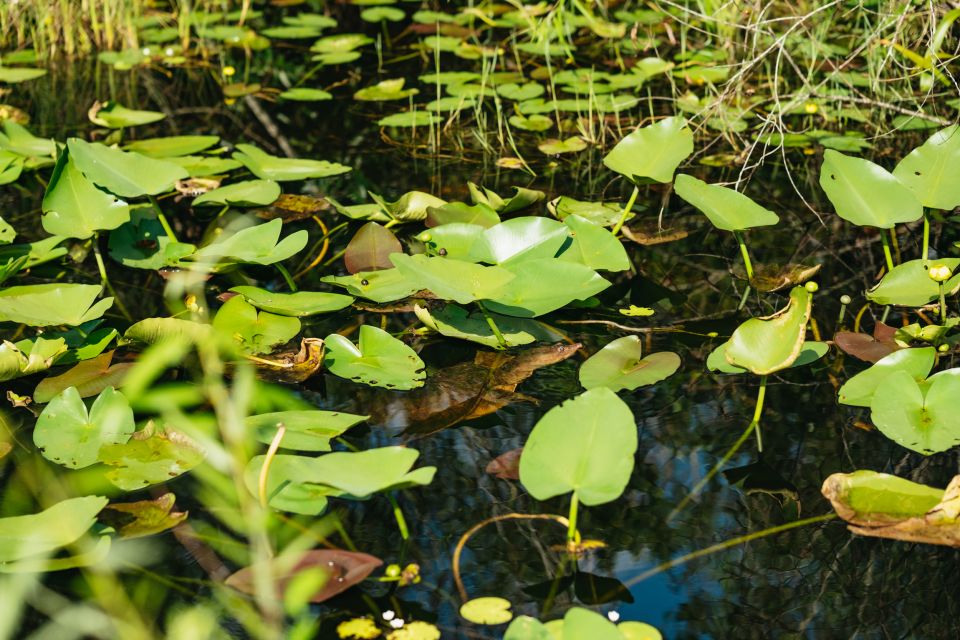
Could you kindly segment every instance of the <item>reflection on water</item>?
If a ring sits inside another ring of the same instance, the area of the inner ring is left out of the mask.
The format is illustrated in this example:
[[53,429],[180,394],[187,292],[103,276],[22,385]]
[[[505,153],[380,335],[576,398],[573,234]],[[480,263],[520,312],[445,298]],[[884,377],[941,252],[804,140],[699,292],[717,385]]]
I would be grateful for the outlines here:
[[[676,350],[684,360],[682,369],[655,387],[621,395],[633,409],[639,430],[638,464],[626,493],[614,503],[582,510],[581,531],[609,546],[580,560],[576,576],[553,580],[560,559],[549,547],[563,541],[560,527],[520,521],[489,525],[471,540],[463,559],[465,587],[471,596],[501,595],[529,615],[557,614],[572,604],[613,598],[602,609],[661,627],[667,638],[957,638],[960,600],[955,596],[959,551],[869,538],[853,538],[838,521],[795,530],[718,553],[619,590],[615,579],[624,583],[664,561],[745,533],[829,511],[819,485],[831,473],[859,468],[887,471],[941,487],[958,471],[955,453],[923,459],[852,425],[856,413],[835,403],[834,379],[844,379],[860,364],[845,362],[848,373],[836,370],[832,359],[770,380],[764,420],[764,464],[795,488],[795,498],[782,492],[746,491],[719,478],[668,525],[667,515],[736,439],[752,415],[757,379],[706,375],[703,358],[714,345],[705,334],[729,330],[739,300],[739,283],[728,274],[737,256],[731,239],[702,225],[686,239],[653,247],[629,246],[640,278],[621,278],[600,299],[610,302],[626,294],[628,304],[652,306],[658,313],[641,326],[667,326],[685,323],[688,333],[654,333],[645,350]],[[380,606],[436,622],[452,637],[486,638],[500,635],[489,628],[467,628],[456,615],[458,603],[450,557],[461,534],[485,518],[506,513],[565,513],[566,500],[532,501],[517,483],[489,477],[483,469],[496,456],[521,446],[543,412],[579,391],[576,374],[582,354],[569,357],[512,380],[515,387],[486,396],[473,350],[449,343],[427,347],[431,372],[455,370],[445,389],[430,388],[388,399],[345,381],[309,381],[303,395],[323,408],[341,405],[345,397],[376,417],[371,426],[350,435],[358,447],[381,446],[398,442],[398,428],[422,421],[410,413],[425,410],[420,398],[434,389],[444,417],[426,431],[437,432],[409,442],[421,452],[423,463],[439,467],[435,482],[399,497],[413,534],[403,559],[421,564],[424,581],[391,597],[373,589]],[[380,143],[380,134],[363,111],[348,99],[315,104],[264,105],[267,113],[297,153],[353,165],[354,171],[329,182],[330,194],[346,202],[363,202],[369,190],[393,198],[408,190],[426,190],[449,198],[464,198],[467,179],[497,188],[517,183],[557,195],[619,197],[598,170],[598,151],[559,161],[558,167],[538,157],[538,177],[500,170],[480,153],[442,152],[436,159],[421,149],[412,159],[409,149]],[[87,130],[86,110],[94,99],[112,97],[125,103],[166,111],[171,117],[155,130],[166,134],[221,133],[227,140],[247,140],[276,151],[264,124],[242,103],[223,105],[219,87],[207,72],[119,73],[89,65],[67,66],[21,89],[14,102],[32,115],[36,133],[60,138]],[[827,218],[823,223],[797,199],[787,178],[787,171],[813,208],[821,199],[812,168],[816,159],[797,154],[755,172],[747,193],[781,214],[786,226],[750,237],[756,261],[824,263],[814,314],[828,336],[834,326],[840,294],[862,291],[878,270],[869,248],[877,239]],[[397,558],[402,545],[387,500],[342,503],[338,509],[357,548],[384,558]],[[561,324],[586,318],[626,322],[617,312],[566,311],[551,318],[590,354],[619,332],[609,324]],[[39,194],[7,189],[0,198],[4,210],[35,216]],[[185,561],[185,554],[168,534],[156,549],[156,568]],[[368,613],[368,604],[355,591],[330,604]],[[730,464],[733,468],[757,462],[752,442]],[[667,200],[666,219],[688,213],[677,199]],[[645,203],[651,220],[660,213],[661,193]],[[123,286],[148,286],[135,281],[142,276],[120,269]],[[175,482],[178,495],[189,496],[191,479]],[[728,177],[724,168],[708,170],[712,181]],[[181,569],[196,578],[206,578],[198,566]],[[484,411],[462,406],[480,396]],[[190,518],[205,519],[195,507]]]

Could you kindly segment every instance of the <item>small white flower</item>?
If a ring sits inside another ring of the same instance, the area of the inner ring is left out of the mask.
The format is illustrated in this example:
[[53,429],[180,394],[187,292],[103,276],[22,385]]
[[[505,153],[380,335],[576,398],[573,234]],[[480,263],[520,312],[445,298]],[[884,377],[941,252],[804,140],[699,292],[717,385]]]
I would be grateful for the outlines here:
[[617,622],[620,618],[621,616],[619,612],[612,610],[607,613],[607,615],[608,619],[612,622]]
[[397,618],[390,621],[390,626],[395,629],[398,629],[403,627],[405,623],[402,618]]
[[394,619],[396,615],[395,612],[391,610],[388,610],[382,613],[383,620],[390,621]]

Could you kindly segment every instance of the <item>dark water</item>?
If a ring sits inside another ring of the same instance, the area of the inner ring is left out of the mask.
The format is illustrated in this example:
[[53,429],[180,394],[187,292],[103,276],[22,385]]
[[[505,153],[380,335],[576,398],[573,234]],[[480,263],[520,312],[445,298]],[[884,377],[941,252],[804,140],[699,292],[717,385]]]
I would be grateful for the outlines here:
[[[636,326],[684,326],[693,333],[653,333],[646,351],[673,350],[682,355],[683,368],[667,381],[622,396],[634,410],[639,434],[637,465],[627,491],[614,503],[580,510],[583,535],[605,541],[609,547],[581,559],[572,585],[551,582],[560,557],[549,546],[563,542],[563,530],[553,525],[506,522],[486,528],[472,539],[461,563],[469,595],[499,595],[512,601],[516,612],[554,617],[573,604],[593,604],[598,595],[616,598],[598,609],[656,625],[669,638],[955,638],[960,635],[959,552],[944,548],[854,537],[837,521],[797,529],[705,557],[632,585],[631,580],[653,566],[730,538],[829,511],[819,486],[830,473],[872,468],[943,487],[958,470],[957,456],[950,452],[926,458],[907,452],[877,433],[854,427],[860,413],[837,405],[835,386],[865,365],[833,353],[815,366],[771,378],[763,420],[766,468],[787,483],[796,497],[739,489],[720,477],[668,524],[667,516],[742,432],[753,412],[757,378],[716,376],[707,372],[703,360],[716,343],[702,335],[714,330],[725,336],[744,317],[736,312],[742,284],[729,273],[740,261],[734,240],[694,219],[688,238],[671,244],[628,247],[640,277],[619,279],[600,297],[611,309],[564,311],[549,318],[589,353],[623,332],[604,324],[562,324],[567,321],[606,320],[631,324],[614,309],[629,303],[656,308],[657,314]],[[420,563],[423,582],[391,594],[372,588],[377,604],[411,618],[435,620],[447,637],[496,638],[503,630],[465,625],[456,613],[459,602],[450,557],[459,537],[478,521],[503,513],[567,513],[565,499],[540,503],[527,497],[518,483],[495,479],[483,472],[491,458],[520,446],[545,410],[580,391],[576,376],[581,356],[537,371],[517,389],[538,402],[517,401],[494,413],[409,443],[421,451],[421,463],[439,467],[434,483],[399,497],[413,535],[404,549],[386,499],[336,507],[356,548],[389,560]],[[342,99],[317,104],[261,104],[298,155],[348,163],[354,172],[318,187],[345,202],[365,202],[369,190],[393,199],[414,188],[452,199],[467,199],[467,179],[502,191],[514,184],[544,189],[553,196],[624,198],[623,185],[600,167],[601,149],[558,160],[554,167],[534,149],[524,149],[539,176],[503,170],[476,148],[457,149],[449,138],[436,156],[426,147],[413,152],[408,137],[387,144],[373,124],[381,109]],[[232,142],[249,141],[276,152],[274,139],[243,102],[226,106],[212,75],[204,73],[117,72],[78,63],[20,88],[9,101],[31,114],[34,133],[61,138],[90,131],[85,112],[94,99],[112,97],[127,105],[166,111],[169,119],[138,136],[217,132]],[[800,262],[823,265],[813,313],[826,340],[835,328],[840,294],[851,294],[856,311],[880,266],[879,239],[837,222],[815,184],[820,157],[793,151],[773,157],[751,175],[747,193],[782,216],[781,225],[749,234],[755,263]],[[151,542],[152,570],[196,580],[207,579],[169,533]],[[22,230],[28,217],[38,218],[39,195],[28,180],[22,190],[6,189],[0,197],[5,217]],[[313,379],[303,387],[304,396],[323,409],[361,392],[344,381]],[[432,372],[473,357],[473,348],[448,342],[428,346],[423,352]],[[350,434],[352,444],[364,447],[399,443],[394,431],[373,424]],[[280,50],[258,63],[294,77],[303,71]],[[354,590],[323,611],[370,611]],[[641,196],[650,222],[660,214],[663,191],[652,188]],[[752,296],[746,309],[759,316],[782,304],[782,298]],[[145,286],[141,274],[110,265],[122,287]],[[691,211],[673,197],[662,214],[665,221],[685,220]],[[169,487],[188,505],[197,481],[187,476]],[[740,467],[760,461],[750,440],[728,467]],[[711,181],[730,180],[738,169],[693,168]],[[197,504],[190,515],[196,526],[219,527]],[[901,234],[902,251],[916,250],[917,229]],[[878,157],[888,149],[907,148],[903,140],[878,140]],[[48,582],[68,593],[73,580],[60,574]],[[313,330],[321,337],[343,317],[325,320]],[[934,238],[934,246],[947,247],[953,237]],[[142,315],[163,313],[146,301]],[[168,604],[192,599],[172,592]],[[343,618],[330,615],[325,634]],[[793,184],[823,220],[800,201]]]

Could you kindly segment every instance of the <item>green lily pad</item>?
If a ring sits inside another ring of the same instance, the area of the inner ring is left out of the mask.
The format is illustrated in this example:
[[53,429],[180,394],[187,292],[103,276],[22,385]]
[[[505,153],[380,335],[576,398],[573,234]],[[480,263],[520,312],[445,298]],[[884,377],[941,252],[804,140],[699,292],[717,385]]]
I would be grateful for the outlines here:
[[829,149],[824,152],[824,160],[820,173],[820,185],[826,193],[840,217],[856,225],[890,228],[899,223],[915,221],[922,216],[922,205],[912,191],[893,175],[878,165],[862,158],[852,157]]
[[468,340],[495,349],[502,349],[531,343],[546,337],[539,324],[533,320],[515,318],[489,313],[507,345],[502,345],[490,326],[486,317],[481,313],[470,314],[466,309],[449,303],[442,310],[430,311],[423,307],[415,306],[414,311],[423,324],[443,335],[448,337]]
[[406,298],[420,290],[418,283],[408,280],[397,268],[370,272],[362,272],[347,276],[328,276],[321,278],[321,281],[345,288],[351,295],[370,300],[377,303],[386,303]]
[[280,197],[281,189],[278,183],[272,180],[249,180],[217,188],[202,194],[193,200],[193,206],[225,206],[225,205],[250,207],[265,206],[270,204]]
[[877,386],[870,404],[872,421],[882,433],[902,446],[926,455],[947,450],[960,443],[960,377],[953,375],[937,376],[921,387],[910,372],[899,370],[889,374]]
[[244,351],[255,354],[268,353],[291,340],[300,332],[301,324],[297,318],[279,315],[259,310],[245,300],[243,296],[235,296],[226,302],[217,313],[213,320],[212,325],[215,330],[236,341]]
[[373,386],[404,390],[421,387],[426,376],[424,363],[410,347],[381,329],[368,325],[362,325],[359,332],[359,343],[356,345],[347,338],[337,334],[330,334],[325,340],[327,351],[325,364],[328,370],[335,375]]
[[682,117],[674,116],[637,130],[622,139],[604,158],[603,162],[610,169],[635,182],[640,179],[647,178],[663,183],[671,182],[675,171],[679,164],[693,152],[693,134]]
[[509,269],[516,276],[505,283],[499,293],[492,297],[485,303],[489,310],[506,315],[518,317],[537,317],[559,309],[576,300],[584,300],[599,293],[610,286],[610,282],[603,278],[592,269],[582,264],[553,259],[534,259],[511,264]]
[[466,304],[476,300],[493,298],[502,294],[505,285],[515,278],[514,274],[500,266],[486,266],[449,258],[437,257],[429,257],[422,255],[409,256],[404,254],[394,254],[389,257],[400,274],[418,290],[427,289],[440,298]]
[[[75,388],[80,397],[84,398],[99,394],[109,387],[116,388],[120,386],[127,373],[134,363],[124,362],[112,364],[114,352],[110,351],[79,362],[73,367],[60,375],[47,377],[36,386],[33,395],[34,402],[40,404],[49,402],[69,388]],[[115,330],[109,330],[107,341],[111,341],[117,335]],[[94,347],[100,346],[94,343]]]
[[334,97],[329,92],[318,89],[305,87],[296,87],[280,93],[278,97],[285,100],[300,102],[315,102],[331,100]]
[[559,259],[577,262],[595,270],[618,271],[625,271],[630,269],[631,265],[626,251],[620,241],[609,231],[602,226],[578,215],[573,214],[565,217],[562,222],[571,229],[572,243],[560,254]]
[[120,344],[140,343],[151,345],[183,339],[189,342],[196,343],[210,338],[212,329],[210,325],[178,318],[164,318],[149,318],[136,322],[127,329]]
[[90,111],[90,119],[93,124],[110,128],[122,128],[153,123],[166,118],[165,114],[153,111],[129,109],[114,101],[106,101]]
[[536,424],[525,445],[520,461],[520,479],[523,485],[534,498],[541,501],[571,492],[585,505],[597,505],[616,500],[625,489],[634,466],[634,456],[637,446],[637,431],[633,415],[628,406],[606,387],[598,387],[549,410]]
[[427,127],[437,125],[441,123],[443,119],[426,111],[409,111],[390,115],[380,119],[377,124],[381,127],[397,127],[404,128]]
[[361,89],[354,93],[354,99],[361,101],[388,101],[406,99],[419,93],[419,89],[413,88],[404,89],[405,81],[404,77],[395,79],[384,80],[374,85]]
[[36,137],[23,126],[8,118],[2,122],[3,132],[0,136],[0,148],[22,156],[52,158],[56,157],[56,143],[51,139]]
[[[622,213],[622,207],[615,203],[610,203],[583,201],[565,196],[562,196],[548,203],[548,208],[554,216],[561,220],[565,220],[569,215],[576,215],[600,226],[611,227],[618,223]],[[635,217],[634,212],[629,212],[625,220],[629,220]]]
[[241,296],[249,303],[259,309],[275,314],[294,317],[304,317],[341,310],[351,305],[354,297],[334,293],[301,291],[287,294],[272,292],[261,288],[250,286],[237,286],[229,290]]
[[128,151],[132,151],[153,158],[166,158],[187,156],[207,149],[221,141],[218,135],[186,135],[184,136],[171,136],[145,139],[127,143],[123,148]]
[[838,399],[840,403],[852,406],[869,407],[875,392],[880,383],[890,374],[900,371],[905,371],[917,382],[923,381],[929,374],[935,364],[936,354],[934,347],[925,347],[921,348],[904,349],[893,352],[880,359],[869,368],[850,378],[838,391]]
[[148,157],[135,152],[127,152],[97,143],[89,143],[77,138],[70,138],[67,143],[70,159],[85,177],[97,185],[118,196],[127,198],[160,194],[172,190],[177,181],[188,177],[187,171],[173,163]]
[[[923,260],[918,259],[904,262],[896,266],[882,278],[879,284],[867,291],[867,298],[879,305],[896,305],[914,307],[921,306],[939,298],[939,284],[930,278]],[[960,286],[960,274],[957,274],[944,283],[945,292],[952,293]],[[954,272],[960,264],[960,258],[941,258],[935,262],[946,266]]]
[[108,499],[101,496],[85,496],[61,501],[39,513],[27,515],[0,518],[0,565],[37,557],[44,557],[79,540],[95,523],[97,514],[106,506]]
[[774,225],[779,222],[779,217],[774,213],[758,205],[751,199],[738,191],[717,185],[708,184],[689,175],[681,174],[675,178],[675,191],[680,197],[704,213],[713,225],[719,229],[729,231],[739,231],[755,227]]
[[279,444],[282,448],[318,452],[326,452],[331,450],[331,440],[341,435],[350,428],[370,417],[341,412],[314,410],[295,410],[255,415],[245,419],[245,427],[254,434],[258,441],[269,445],[274,439],[280,426],[285,427],[285,433]]
[[924,206],[937,209],[950,210],[960,205],[960,182],[952,178],[952,170],[960,161],[960,137],[957,125],[952,125],[935,133],[920,146],[914,149],[900,161],[894,170],[893,175],[911,190]]
[[512,604],[504,598],[489,596],[474,598],[464,603],[459,610],[460,616],[472,623],[486,625],[496,625],[508,623],[513,617],[511,610]]
[[253,145],[245,144],[238,144],[232,157],[240,162],[259,178],[265,180],[288,181],[330,177],[349,172],[351,168],[347,166],[326,161],[292,158],[282,158],[268,154]]
[[192,469],[202,462],[205,456],[203,450],[195,443],[184,435],[175,432],[147,434],[139,431],[124,444],[109,444],[102,447],[99,456],[100,461],[113,468],[106,473],[106,477],[112,484],[126,491],[139,490],[151,485],[166,482]]
[[15,344],[8,341],[0,342],[0,381],[6,381],[44,371],[52,367],[55,361],[59,360],[68,349],[63,338],[47,339],[38,337],[34,340],[26,340],[20,341]]
[[789,304],[774,315],[764,318],[751,318],[739,326],[730,338],[725,354],[726,361],[733,366],[749,370],[758,375],[766,375],[790,367],[797,359],[802,349],[808,321],[811,311],[812,295],[803,287],[796,287],[791,291]]
[[579,379],[582,386],[587,389],[605,387],[613,391],[630,390],[656,383],[674,374],[681,365],[680,357],[672,352],[657,352],[642,358],[642,342],[638,336],[625,336],[612,341],[582,364],[579,373]]
[[67,283],[51,283],[47,284],[16,286],[0,290],[0,322],[14,322],[35,326],[78,325],[90,320],[101,317],[113,304],[112,296],[96,301],[102,292],[102,286]]
[[585,150],[588,146],[586,141],[579,137],[574,136],[560,140],[561,139],[548,139],[540,143],[537,148],[543,153],[547,155],[557,155],[567,153],[575,153]]
[[248,263],[266,265],[283,261],[297,254],[305,247],[308,240],[308,233],[303,229],[279,240],[282,224],[281,218],[276,218],[266,223],[245,228],[228,235],[224,234],[192,255],[189,259],[200,262],[232,264],[239,263]]
[[130,208],[127,203],[101,190],[81,172],[68,154],[64,152],[59,157],[45,192],[42,203],[42,227],[50,234],[82,239],[88,238],[98,231],[103,230],[115,229],[130,219]]
[[36,79],[47,74],[47,69],[20,67],[0,66],[0,82],[4,82],[10,84],[19,83]]
[[855,522],[862,526],[880,526],[899,522],[907,518],[921,517],[936,506],[944,496],[944,490],[913,482],[893,475],[867,470],[859,470],[848,474],[833,474],[824,482],[823,493],[829,499],[840,516],[845,520]]
[[129,404],[123,394],[109,387],[99,394],[88,412],[76,387],[70,387],[50,401],[38,418],[33,435],[34,443],[45,458],[72,469],[80,469],[97,463],[101,446],[126,443],[135,430],[134,416]]
[[399,22],[405,20],[406,14],[402,9],[394,7],[382,6],[372,7],[363,10],[360,15],[362,20],[373,23],[384,22]]

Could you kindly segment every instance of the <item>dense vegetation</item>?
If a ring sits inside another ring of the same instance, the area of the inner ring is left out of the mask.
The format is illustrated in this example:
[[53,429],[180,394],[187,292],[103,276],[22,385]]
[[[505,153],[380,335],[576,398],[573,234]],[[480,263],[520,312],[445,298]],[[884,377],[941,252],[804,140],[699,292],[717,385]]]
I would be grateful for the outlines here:
[[[0,373],[8,402],[0,431],[0,637],[597,638],[848,636],[956,637],[958,608],[949,570],[960,540],[956,444],[960,444],[959,269],[952,215],[959,205],[955,9],[914,3],[474,3],[454,6],[391,0],[147,3],[112,0],[21,1],[0,6],[0,203]],[[899,616],[866,611],[863,602],[890,600]],[[668,577],[684,587],[679,600],[655,580]]]

